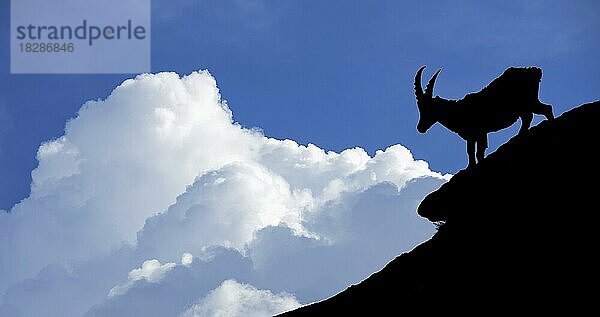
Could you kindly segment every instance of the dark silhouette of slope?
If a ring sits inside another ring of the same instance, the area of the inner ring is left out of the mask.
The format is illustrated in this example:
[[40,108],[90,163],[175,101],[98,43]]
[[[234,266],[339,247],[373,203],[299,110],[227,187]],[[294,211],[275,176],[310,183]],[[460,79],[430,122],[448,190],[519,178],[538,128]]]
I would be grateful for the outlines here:
[[599,264],[597,259],[599,248],[596,242],[599,207],[600,155],[600,101],[574,108],[552,121],[544,121],[524,134],[516,136],[473,168],[460,172],[438,190],[427,196],[418,209],[419,214],[433,221],[445,222],[431,239],[395,259],[379,272],[329,299],[288,312],[284,316],[338,316],[347,314],[392,315],[411,315],[414,311],[428,314],[452,311],[468,312],[483,315],[500,312],[519,314],[526,312],[576,314],[585,311],[595,311]]

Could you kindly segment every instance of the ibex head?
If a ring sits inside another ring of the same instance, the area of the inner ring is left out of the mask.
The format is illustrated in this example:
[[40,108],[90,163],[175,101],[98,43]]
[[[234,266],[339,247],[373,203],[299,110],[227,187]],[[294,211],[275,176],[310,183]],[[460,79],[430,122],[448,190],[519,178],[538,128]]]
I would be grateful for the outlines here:
[[417,130],[421,133],[425,133],[431,126],[437,122],[437,118],[435,118],[433,110],[433,90],[435,83],[437,77],[441,69],[438,70],[429,81],[424,92],[423,92],[421,84],[421,78],[423,70],[426,66],[422,66],[417,72],[414,85],[418,109],[420,114],[420,118],[417,126]]

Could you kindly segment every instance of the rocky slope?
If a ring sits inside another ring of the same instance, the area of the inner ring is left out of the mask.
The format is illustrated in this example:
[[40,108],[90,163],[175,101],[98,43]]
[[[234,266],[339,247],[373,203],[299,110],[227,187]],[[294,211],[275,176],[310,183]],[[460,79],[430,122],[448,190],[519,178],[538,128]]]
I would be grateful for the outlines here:
[[596,243],[599,207],[596,198],[600,196],[599,176],[600,162],[600,101],[575,108],[552,121],[544,121],[523,135],[516,136],[473,169],[461,171],[437,191],[430,194],[421,204],[418,210],[419,214],[435,222],[443,223],[434,237],[407,253],[399,256],[380,271],[333,297],[284,314],[286,316],[317,316],[355,314],[384,315],[399,315],[409,312],[433,313],[453,310],[483,314],[494,312],[576,312],[594,308],[599,266],[597,254],[600,249]]

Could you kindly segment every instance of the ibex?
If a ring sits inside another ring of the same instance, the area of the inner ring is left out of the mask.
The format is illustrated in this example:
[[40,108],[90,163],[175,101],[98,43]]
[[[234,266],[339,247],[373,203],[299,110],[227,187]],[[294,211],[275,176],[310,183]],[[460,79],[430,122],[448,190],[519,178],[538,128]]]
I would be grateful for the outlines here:
[[414,86],[420,118],[416,129],[421,133],[425,133],[432,125],[438,122],[450,130],[456,133],[467,142],[467,151],[470,168],[476,164],[476,157],[479,162],[483,160],[488,143],[486,134],[509,127],[521,118],[522,123],[519,134],[526,132],[530,126],[534,113],[543,115],[549,120],[553,119],[552,106],[538,101],[538,94],[539,84],[542,74],[541,69],[535,67],[523,68],[509,68],[501,75],[480,91],[476,93],[467,94],[462,100],[449,100],[438,97],[433,98],[433,91],[436,79],[442,69],[439,69],[428,82],[424,92],[420,83],[424,66],[417,71]]

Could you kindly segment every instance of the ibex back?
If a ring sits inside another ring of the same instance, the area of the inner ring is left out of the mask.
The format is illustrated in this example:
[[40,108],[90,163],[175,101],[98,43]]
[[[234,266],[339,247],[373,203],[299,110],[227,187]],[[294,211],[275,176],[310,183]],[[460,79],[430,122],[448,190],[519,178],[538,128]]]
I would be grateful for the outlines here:
[[553,119],[552,107],[539,101],[538,96],[539,84],[542,74],[541,69],[535,67],[521,68],[509,68],[500,76],[479,92],[466,95],[463,99],[457,100],[444,99],[437,96],[433,98],[433,90],[436,79],[441,69],[436,72],[429,81],[424,92],[420,83],[424,66],[417,71],[414,86],[420,117],[417,127],[418,132],[424,133],[434,124],[438,122],[467,141],[467,151],[470,168],[478,161],[483,160],[488,143],[486,134],[509,127],[520,118],[522,122],[519,134],[526,132],[530,126],[534,113],[543,115],[549,120]]

